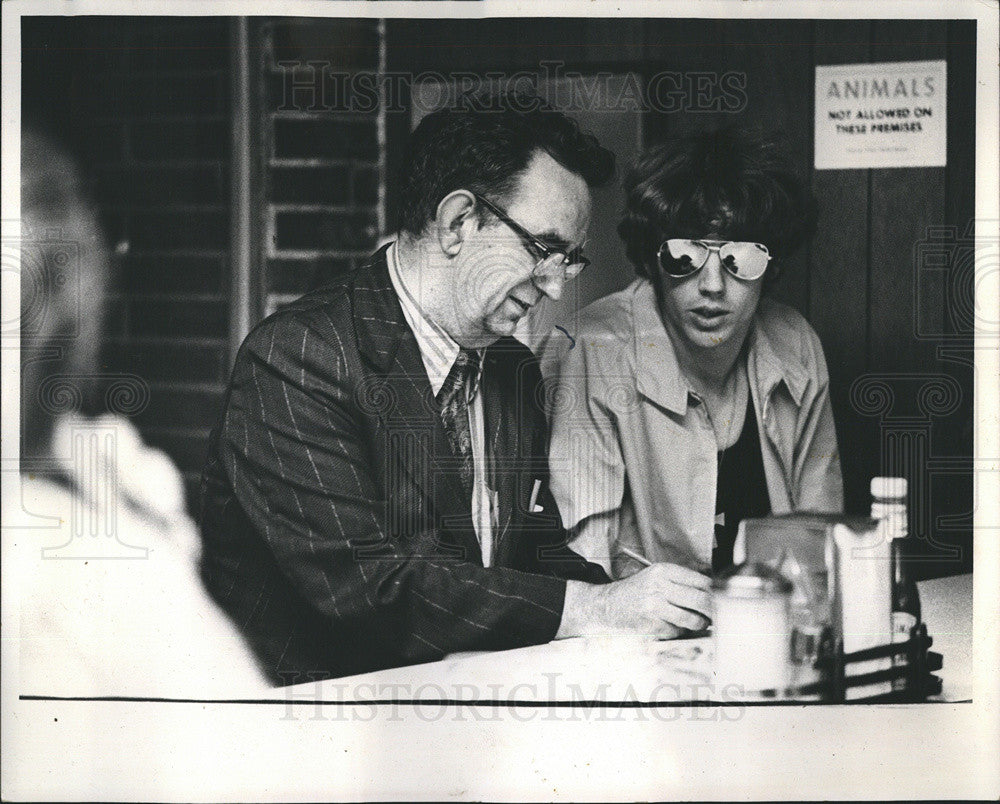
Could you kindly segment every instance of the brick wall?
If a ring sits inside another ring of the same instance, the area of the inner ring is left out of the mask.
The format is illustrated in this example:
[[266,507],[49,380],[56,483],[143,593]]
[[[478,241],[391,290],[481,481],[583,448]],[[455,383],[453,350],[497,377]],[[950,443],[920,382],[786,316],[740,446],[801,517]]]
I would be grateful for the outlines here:
[[[26,19],[22,31],[24,114],[60,139],[81,162],[111,243],[121,254],[109,303],[102,371],[139,374],[150,387],[149,405],[134,418],[146,441],[167,451],[184,473],[192,512],[210,430],[218,417],[229,369],[227,349],[230,311],[231,126],[230,23],[226,18],[72,17]],[[257,88],[263,153],[245,156],[259,161],[257,197],[265,198],[264,227],[254,232],[266,271],[259,309],[270,310],[348,268],[369,252],[379,233],[381,151],[378,115],[284,103],[286,72],[278,63],[321,59],[329,67],[319,75],[378,66],[380,35],[378,21],[292,21],[253,19],[252,86]]]
[[110,243],[119,255],[108,304],[102,372],[137,374],[149,384],[149,404],[133,418],[147,442],[167,450],[184,473],[190,500],[205,453],[208,434],[220,409],[225,373],[228,314],[229,197],[229,58],[227,22],[221,19],[75,17],[25,20],[22,34],[24,111],[26,118],[37,119],[74,152],[89,183]]
[[380,202],[384,154],[380,110],[362,110],[362,103],[347,90],[357,72],[375,73],[379,66],[382,34],[377,20],[266,20],[260,32],[264,65],[264,180],[266,204],[265,273],[268,312],[351,268],[370,254],[384,225]]

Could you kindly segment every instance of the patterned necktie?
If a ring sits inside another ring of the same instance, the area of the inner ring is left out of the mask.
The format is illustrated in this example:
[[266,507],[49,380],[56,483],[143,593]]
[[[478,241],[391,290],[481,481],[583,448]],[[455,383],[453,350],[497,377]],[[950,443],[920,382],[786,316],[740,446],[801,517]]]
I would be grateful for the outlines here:
[[479,352],[461,349],[444,383],[436,396],[444,429],[455,457],[461,460],[459,472],[464,489],[471,499],[474,472],[468,406],[477,393],[481,357]]

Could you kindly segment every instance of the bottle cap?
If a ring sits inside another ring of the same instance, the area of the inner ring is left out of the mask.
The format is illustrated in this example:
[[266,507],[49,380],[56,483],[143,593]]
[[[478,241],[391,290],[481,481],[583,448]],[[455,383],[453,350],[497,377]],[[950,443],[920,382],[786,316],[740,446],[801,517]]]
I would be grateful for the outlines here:
[[743,598],[752,598],[763,597],[777,594],[786,595],[792,593],[792,584],[784,575],[774,568],[764,563],[747,563],[735,568],[715,579],[711,585],[714,590],[724,592],[729,596]]
[[904,499],[907,495],[907,479],[898,477],[874,477],[871,481],[870,489],[872,497],[880,499]]

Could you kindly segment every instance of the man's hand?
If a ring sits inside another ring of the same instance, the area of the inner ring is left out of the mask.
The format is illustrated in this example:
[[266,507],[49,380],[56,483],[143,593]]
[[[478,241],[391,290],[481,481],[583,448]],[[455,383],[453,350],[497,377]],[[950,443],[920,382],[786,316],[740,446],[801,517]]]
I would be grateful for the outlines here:
[[709,577],[677,564],[659,563],[651,566],[625,579],[605,585],[592,585],[576,581],[568,581],[562,619],[556,638],[584,635],[613,634],[649,634],[672,639],[688,630],[701,630],[710,623]]

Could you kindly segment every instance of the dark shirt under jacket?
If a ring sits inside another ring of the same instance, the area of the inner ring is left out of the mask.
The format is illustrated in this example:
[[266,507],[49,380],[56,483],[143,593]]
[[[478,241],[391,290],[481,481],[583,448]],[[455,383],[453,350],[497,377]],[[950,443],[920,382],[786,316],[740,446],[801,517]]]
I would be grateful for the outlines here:
[[739,523],[745,519],[762,517],[771,513],[771,509],[761,449],[761,443],[752,401],[748,399],[742,430],[737,442],[719,453],[719,466],[716,499],[715,545],[712,558],[713,572],[718,574],[732,566],[734,549]]
[[[560,624],[567,578],[606,583],[604,571],[569,550],[547,482],[546,426],[540,404],[538,364],[528,348],[506,337],[486,350],[481,384],[492,481],[499,501],[492,567],[484,569],[469,506],[413,334],[408,327],[389,278],[384,248],[366,265],[338,283],[314,292],[256,326],[240,349],[202,480],[203,577],[212,595],[242,629],[274,682],[287,684],[439,659],[452,651],[510,649],[552,640]],[[540,515],[527,512],[534,480],[541,479]]]

